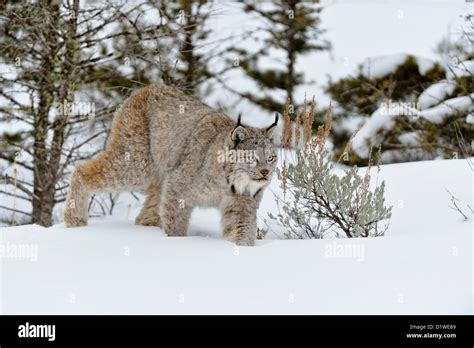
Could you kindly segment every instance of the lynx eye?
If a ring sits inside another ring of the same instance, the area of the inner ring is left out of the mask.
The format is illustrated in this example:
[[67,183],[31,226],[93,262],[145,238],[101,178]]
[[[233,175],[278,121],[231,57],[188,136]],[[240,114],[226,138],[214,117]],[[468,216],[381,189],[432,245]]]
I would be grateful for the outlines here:
[[276,158],[276,156],[275,155],[272,155],[268,156],[267,160],[269,163],[274,161]]
[[256,156],[251,156],[247,159],[247,163],[248,163],[252,166],[256,166],[259,162],[258,157]]

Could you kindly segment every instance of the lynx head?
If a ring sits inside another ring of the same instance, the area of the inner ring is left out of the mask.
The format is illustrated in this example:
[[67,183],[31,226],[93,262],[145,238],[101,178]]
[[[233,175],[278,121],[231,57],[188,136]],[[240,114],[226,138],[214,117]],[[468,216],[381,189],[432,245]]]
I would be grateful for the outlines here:
[[253,196],[258,191],[264,186],[270,182],[277,162],[277,155],[276,148],[273,141],[273,134],[276,128],[279,116],[275,113],[275,120],[273,124],[267,128],[262,129],[245,126],[241,124],[241,114],[239,114],[237,125],[230,133],[227,140],[227,147],[232,153],[229,163],[228,181],[232,186],[232,190],[239,194],[243,194],[247,193]]

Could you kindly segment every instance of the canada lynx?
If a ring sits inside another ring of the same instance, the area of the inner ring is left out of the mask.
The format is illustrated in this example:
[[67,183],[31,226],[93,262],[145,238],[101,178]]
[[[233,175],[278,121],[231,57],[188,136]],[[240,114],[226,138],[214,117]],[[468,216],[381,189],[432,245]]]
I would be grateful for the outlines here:
[[222,214],[224,236],[239,245],[253,245],[257,232],[256,214],[264,189],[270,182],[276,163],[276,150],[272,140],[278,119],[268,128],[261,129],[240,125],[240,118],[237,124],[225,115],[174,88],[163,85],[151,85],[134,92],[115,114],[110,137],[105,150],[92,159],[77,165],[72,176],[64,214],[64,222],[67,227],[87,225],[88,215],[88,201],[91,194],[96,192],[145,191],[147,195],[142,210],[135,220],[135,224],[161,227],[170,236],[185,236],[188,225],[188,221],[194,206],[219,208]]

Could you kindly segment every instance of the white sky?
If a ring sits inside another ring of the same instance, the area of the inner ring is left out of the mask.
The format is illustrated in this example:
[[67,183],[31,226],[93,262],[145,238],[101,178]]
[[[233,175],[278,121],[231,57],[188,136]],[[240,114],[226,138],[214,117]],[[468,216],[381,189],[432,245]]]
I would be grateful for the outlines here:
[[[331,62],[323,57],[319,59],[324,65],[320,68],[326,68],[329,74],[338,76],[345,75],[345,71],[355,68],[363,59],[369,56],[391,54],[400,52],[413,54],[435,59],[437,58],[434,49],[442,37],[449,34],[453,37],[459,33],[461,21],[461,15],[467,13],[468,4],[463,1],[436,2],[432,1],[337,1],[327,7],[321,14],[323,28],[328,29],[327,38],[332,42],[335,61]],[[343,65],[346,60],[348,66]]]

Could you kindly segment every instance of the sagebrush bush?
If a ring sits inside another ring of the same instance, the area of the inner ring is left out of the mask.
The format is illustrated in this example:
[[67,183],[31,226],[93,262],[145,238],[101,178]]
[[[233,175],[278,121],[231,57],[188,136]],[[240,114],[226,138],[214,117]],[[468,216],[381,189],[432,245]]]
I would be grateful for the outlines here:
[[276,197],[279,209],[277,216],[269,215],[270,219],[276,220],[287,229],[286,238],[323,238],[326,233],[333,232],[338,236],[342,234],[349,238],[360,237],[379,236],[383,235],[388,226],[388,222],[381,227],[382,221],[391,218],[391,207],[385,207],[384,190],[384,182],[376,186],[373,191],[369,188],[371,165],[370,161],[364,176],[359,175],[357,166],[347,169],[341,177],[334,173],[334,165],[329,154],[325,148],[325,141],[329,133],[331,119],[330,110],[327,115],[326,126],[319,126],[318,135],[307,143],[304,149],[297,149],[295,162],[288,165],[284,164],[278,176],[282,183],[284,198]]
[[283,180],[283,175],[286,175],[286,190],[291,199],[278,200],[279,212],[276,217],[270,214],[270,218],[275,219],[287,229],[286,238],[322,238],[326,232],[333,231],[337,234],[344,233],[346,237],[359,237],[382,236],[389,225],[379,226],[382,221],[391,217],[391,207],[386,207],[384,199],[384,183],[376,187],[373,192],[369,188],[370,173],[363,177],[358,174],[358,168],[355,166],[345,171],[344,175],[340,177],[333,172],[333,165],[326,151],[322,151],[316,156],[306,156],[303,150],[298,150],[296,156],[296,163],[288,165],[284,173],[278,173],[279,178]]

